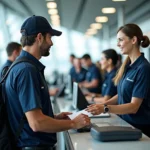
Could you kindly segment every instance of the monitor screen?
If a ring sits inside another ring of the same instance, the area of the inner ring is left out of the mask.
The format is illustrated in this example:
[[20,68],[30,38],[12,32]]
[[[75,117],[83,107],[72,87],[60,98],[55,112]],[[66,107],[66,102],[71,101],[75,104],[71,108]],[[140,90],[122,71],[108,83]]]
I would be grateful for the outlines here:
[[70,75],[68,75],[67,78],[67,86],[68,94],[72,94],[73,92],[73,83]]
[[86,99],[79,86],[78,87],[78,83],[74,82],[73,85],[73,100],[72,104],[75,109],[82,110],[84,109],[89,105]]

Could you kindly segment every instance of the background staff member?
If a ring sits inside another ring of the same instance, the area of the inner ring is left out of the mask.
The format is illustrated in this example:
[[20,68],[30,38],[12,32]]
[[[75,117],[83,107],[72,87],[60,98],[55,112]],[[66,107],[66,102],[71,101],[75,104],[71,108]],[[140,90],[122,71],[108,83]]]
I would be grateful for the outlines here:
[[[4,65],[1,67],[0,72],[0,80],[1,78],[4,74],[5,74],[7,70],[15,60],[19,55],[22,48],[22,47],[19,43],[15,42],[12,42],[8,43],[8,44],[6,48],[6,50],[8,58]],[[4,69],[5,67],[6,69],[6,70]]]
[[[110,113],[120,114],[121,118],[123,119],[132,125],[142,130],[143,132],[144,133],[150,137],[150,78],[150,66],[149,62],[145,59],[144,55],[140,52],[140,46],[144,47],[144,48],[149,46],[150,42],[147,36],[143,36],[143,34],[140,28],[135,24],[127,24],[119,28],[117,35],[118,42],[118,46],[121,50],[121,53],[124,54],[128,55],[128,56],[122,65],[119,71],[114,80],[117,85],[118,94],[106,102],[107,106],[104,106],[99,104],[91,105],[87,110],[93,113],[94,114],[98,114],[107,111],[112,112]],[[118,102],[118,105],[111,105],[113,104],[117,104]]]
[[84,82],[80,83],[80,86],[88,89],[89,91],[90,92],[99,94],[100,93],[101,93],[102,80],[101,75],[99,70],[96,66],[96,65],[92,63],[91,58],[89,54],[85,54],[85,56],[84,54],[81,60],[82,65],[86,68],[87,68],[86,80]]
[[9,121],[13,134],[17,131],[20,121],[25,114],[26,120],[22,131],[17,142],[17,146],[23,150],[53,150],[56,142],[56,132],[67,130],[73,128],[80,128],[90,123],[90,119],[85,115],[81,115],[77,116],[74,120],[65,120],[70,113],[66,112],[54,115],[50,101],[47,84],[44,78],[44,72],[45,66],[38,60],[43,56],[48,56],[50,49],[53,44],[52,39],[51,41],[52,36],[57,36],[61,35],[61,32],[53,29],[45,18],[40,16],[33,16],[26,19],[21,28],[22,38],[21,36],[21,41],[23,48],[19,58],[25,57],[33,62],[37,67],[36,69],[32,64],[27,62],[23,62],[18,64],[13,67],[8,76],[6,80],[5,86],[6,96],[6,103]]
[[70,54],[69,61],[71,65],[71,67],[69,71],[69,75],[70,74],[73,72],[74,68],[73,61],[76,57],[74,54]]
[[77,82],[77,83],[85,81],[87,70],[83,68],[82,68],[81,64],[81,60],[78,58],[74,58],[73,62],[74,68],[73,67],[72,72],[70,72],[71,77],[73,81]]
[[91,101],[91,100],[97,103],[103,103],[105,102],[112,97],[117,94],[117,88],[114,84],[113,79],[115,77],[117,69],[116,70],[116,66],[118,59],[118,55],[114,49],[110,49],[103,51],[101,55],[101,59],[100,62],[102,70],[106,71],[105,77],[102,85],[102,91],[100,96],[98,96],[95,94],[93,93],[92,95],[94,96],[88,96],[85,98],[89,101]]

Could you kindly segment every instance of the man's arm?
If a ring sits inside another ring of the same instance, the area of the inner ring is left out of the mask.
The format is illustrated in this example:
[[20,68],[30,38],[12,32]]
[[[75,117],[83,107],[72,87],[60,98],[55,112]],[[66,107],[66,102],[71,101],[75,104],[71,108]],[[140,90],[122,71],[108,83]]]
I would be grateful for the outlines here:
[[82,114],[78,116],[73,120],[60,120],[54,119],[50,117],[43,114],[41,110],[42,109],[36,109],[29,111],[24,114],[26,115],[29,125],[34,132],[44,132],[51,133],[58,132],[66,130],[75,128],[76,129],[81,128],[85,126],[90,124],[90,120],[88,116]]
[[84,81],[86,82],[81,83],[81,87],[90,88],[96,88],[98,86],[99,82],[99,80],[98,79],[94,79],[90,82]]

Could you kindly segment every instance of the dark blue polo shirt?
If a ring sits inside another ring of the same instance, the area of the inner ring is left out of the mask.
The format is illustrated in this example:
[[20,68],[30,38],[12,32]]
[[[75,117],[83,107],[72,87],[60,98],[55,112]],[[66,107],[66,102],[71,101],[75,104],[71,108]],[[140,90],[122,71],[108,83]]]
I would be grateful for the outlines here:
[[81,82],[85,81],[87,70],[83,68],[82,67],[80,72],[76,72],[75,68],[74,66],[70,73],[72,80],[78,83]]
[[[15,133],[18,128],[21,119],[24,115],[27,112],[34,109],[38,108],[42,109],[43,114],[48,115],[46,116],[54,117],[51,104],[47,86],[43,74],[45,66],[34,57],[26,51],[22,51],[19,57],[26,57],[30,60],[34,62],[38,68],[37,70],[31,63],[25,62],[20,63],[13,67],[8,76],[5,84],[6,98],[6,100],[8,115],[10,123],[13,133]],[[19,147],[32,146],[42,145],[47,146],[53,146],[56,142],[56,135],[55,133],[51,133],[33,132],[31,128],[29,126],[28,122],[26,121],[24,125],[24,127],[22,131],[17,144]],[[41,79],[39,71],[42,73],[42,78],[43,76],[44,81]]]
[[92,64],[88,69],[88,71],[86,75],[86,81],[90,82],[95,79],[98,79],[99,81],[99,83],[97,87],[95,88],[89,88],[87,89],[91,92],[100,94],[101,92],[102,80],[101,75],[99,69],[95,66],[97,65]]
[[116,95],[117,93],[117,88],[114,84],[113,79],[115,77],[117,69],[115,68],[108,73],[106,73],[104,81],[102,87],[102,96],[111,96],[112,97]]
[[136,114],[132,114],[122,115],[121,116],[123,119],[131,124],[140,125],[150,125],[150,65],[149,63],[145,58],[143,54],[131,65],[129,63],[126,67],[125,72],[117,87],[118,91],[118,102],[119,104],[123,104],[130,103],[133,96],[134,97],[135,97],[143,99],[143,101],[139,109]]
[[2,70],[6,67],[10,67],[12,63],[12,61],[8,60],[4,63],[6,64],[2,64],[4,65],[0,68],[0,79],[1,81],[1,77],[2,77],[4,72],[3,71],[5,70]]
[[74,71],[75,69],[73,65],[70,69],[69,74],[71,75]]

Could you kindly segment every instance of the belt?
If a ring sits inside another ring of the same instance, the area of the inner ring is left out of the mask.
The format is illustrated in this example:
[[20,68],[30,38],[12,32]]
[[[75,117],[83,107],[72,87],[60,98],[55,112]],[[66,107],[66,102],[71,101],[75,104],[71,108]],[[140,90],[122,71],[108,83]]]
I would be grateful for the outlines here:
[[22,150],[55,150],[55,147],[24,147],[22,148],[20,149]]

